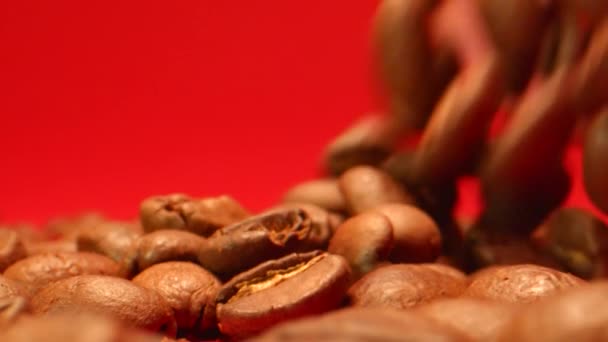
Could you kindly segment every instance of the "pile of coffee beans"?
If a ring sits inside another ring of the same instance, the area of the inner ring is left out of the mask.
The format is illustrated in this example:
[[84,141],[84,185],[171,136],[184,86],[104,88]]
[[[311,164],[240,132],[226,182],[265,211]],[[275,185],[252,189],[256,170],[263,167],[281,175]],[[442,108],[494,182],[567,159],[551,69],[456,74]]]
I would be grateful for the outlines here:
[[[601,219],[582,209],[560,207],[572,183],[562,163],[565,148],[580,135],[584,144],[584,183],[590,199],[608,214],[608,2],[597,0],[383,0],[379,6],[373,29],[377,64],[390,105],[385,115],[369,115],[349,128],[327,147],[324,164],[328,176],[294,185],[276,206],[254,214],[228,195],[198,198],[185,194],[158,195],[142,200],[139,219],[130,222],[114,221],[97,214],[52,220],[43,229],[9,226],[0,229],[0,341],[191,341],[251,339],[257,341],[608,341],[608,281],[601,280],[608,272],[608,228]],[[452,215],[458,198],[457,182],[464,176],[479,178],[485,205],[480,216],[464,222]],[[415,141],[419,142],[402,147],[402,140]]]

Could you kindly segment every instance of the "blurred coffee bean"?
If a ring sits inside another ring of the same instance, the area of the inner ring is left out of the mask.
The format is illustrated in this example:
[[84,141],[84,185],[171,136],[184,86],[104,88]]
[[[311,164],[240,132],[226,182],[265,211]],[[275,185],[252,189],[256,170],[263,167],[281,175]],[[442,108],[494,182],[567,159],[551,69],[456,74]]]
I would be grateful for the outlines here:
[[608,176],[608,143],[608,108],[598,114],[592,123],[588,130],[584,145],[583,162],[583,178],[586,191],[593,203],[604,212],[608,214]]
[[40,291],[32,298],[31,303],[33,314],[46,315],[67,312],[79,313],[88,311],[109,316],[120,321],[129,326],[154,331],[160,331],[174,337],[176,330],[176,323],[171,308],[161,295],[154,291],[140,287],[125,279],[101,275],[80,275],[60,280],[51,284]]
[[84,252],[65,252],[61,253],[54,253],[38,254],[21,260],[11,265],[4,273],[5,277],[17,282],[22,285],[28,297],[33,295],[41,289],[53,282],[63,279],[80,275],[91,274],[96,274],[120,277],[125,276],[124,271],[119,264],[107,257],[99,254]]
[[349,264],[356,279],[371,271],[381,262],[387,259],[394,245],[393,228],[390,221],[386,216],[379,212],[368,212],[352,217],[339,226],[331,240],[328,249],[330,253],[343,256]]
[[17,232],[13,230],[0,229],[0,273],[5,271],[4,270],[8,267],[15,262],[26,257],[27,256],[27,252],[23,243]]
[[346,201],[347,207],[351,214],[359,214],[376,207],[381,204],[394,203],[413,204],[414,200],[411,195],[404,190],[389,174],[379,169],[369,166],[357,166],[346,171],[339,179],[339,185]]
[[188,262],[166,262],[151,266],[133,278],[132,282],[136,285],[155,291],[161,295],[173,310],[178,328],[194,328],[198,326],[202,330],[208,329],[212,323],[203,314],[207,306],[213,302],[221,284],[216,277],[199,266]]
[[24,241],[24,243],[28,256],[33,256],[38,254],[53,253],[76,252],[78,251],[76,240],[72,238],[70,239],[47,240],[39,241]]
[[186,195],[182,194],[173,194],[171,195],[150,197],[142,202],[140,209],[140,216],[143,227],[146,232],[150,232],[161,229],[177,229],[186,230],[204,236],[210,236],[218,229],[224,226],[235,223],[248,217],[249,213],[237,202],[229,196],[212,197],[200,199],[193,199]]
[[504,328],[518,312],[519,306],[478,299],[468,298],[449,298],[445,299],[439,299],[427,304],[418,306],[414,312],[428,318],[457,330],[475,341],[494,341]]
[[338,307],[343,298],[350,280],[350,271],[346,262],[342,257],[320,252],[312,252],[303,254],[292,254],[277,260],[268,261],[236,276],[223,286],[216,299],[217,306],[216,313],[219,327],[222,333],[232,336],[245,336],[255,334],[280,322],[301,317],[322,313]]
[[471,276],[471,281],[463,296],[497,301],[509,303],[532,303],[544,297],[553,295],[560,292],[575,287],[579,287],[587,282],[573,275],[545,267],[527,264],[519,264],[521,265],[503,266],[495,266],[482,270]]
[[284,196],[283,201],[287,203],[306,203],[318,206],[328,211],[339,212],[344,212],[346,209],[346,205],[344,197],[339,188],[337,179],[331,179],[319,179],[301,183],[291,188]]
[[331,175],[338,176],[347,170],[358,165],[379,165],[390,153],[397,137],[396,132],[397,127],[383,117],[377,115],[365,117],[354,124],[332,141],[326,149],[324,158],[326,167]]
[[371,307],[401,309],[407,309],[444,297],[458,297],[463,293],[466,287],[466,276],[460,272],[447,266],[426,264],[399,264],[381,267],[369,273],[352,285],[348,291],[348,295],[351,305],[361,307]]
[[320,316],[291,321],[278,325],[251,341],[265,342],[280,341],[300,341],[304,342],[313,341],[362,341],[409,341],[413,342],[434,341],[470,341],[467,336],[452,328],[420,315],[410,312],[391,309],[365,308],[349,308],[339,310]]
[[375,208],[374,211],[378,212],[387,217],[390,222],[392,227],[393,237],[392,249],[389,255],[389,260],[396,263],[413,263],[432,262],[440,255],[441,249],[441,234],[437,225],[432,218],[418,208],[412,206],[401,204],[384,204]]
[[255,216],[219,230],[208,239],[199,249],[199,263],[206,269],[223,278],[236,274],[267,260],[274,259],[295,252],[300,252],[310,250],[313,244],[311,239],[317,239],[310,216],[301,209],[287,209],[283,210],[275,210]]
[[198,235],[186,231],[174,230],[158,230],[139,237],[135,243],[136,249],[137,266],[140,271],[145,269],[155,264],[168,261],[187,261],[198,262],[198,255],[202,245],[206,243],[205,239]]
[[584,341],[604,341],[608,336],[608,285],[605,281],[596,283],[587,284],[577,288],[566,289],[561,293],[545,298],[534,304],[523,307],[503,329],[498,341],[565,341],[569,340]]
[[54,238],[71,240],[75,239],[81,231],[90,229],[100,223],[104,222],[105,218],[101,214],[94,212],[90,212],[72,217],[61,217],[55,218],[49,221],[46,226],[45,229],[49,234],[51,238]]
[[568,271],[580,277],[589,279],[605,276],[608,270],[608,226],[589,212],[579,208],[563,208],[552,214],[542,228],[543,234],[541,243],[545,252],[552,256]]
[[4,276],[0,274],[0,299],[11,298],[17,297],[23,294],[23,289],[15,281]]

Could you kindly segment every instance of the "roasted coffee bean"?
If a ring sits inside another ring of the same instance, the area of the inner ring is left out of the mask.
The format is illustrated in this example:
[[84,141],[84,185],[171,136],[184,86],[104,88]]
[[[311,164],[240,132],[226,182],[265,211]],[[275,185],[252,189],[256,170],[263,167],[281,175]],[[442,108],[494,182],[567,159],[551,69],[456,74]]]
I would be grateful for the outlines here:
[[382,117],[378,116],[370,116],[364,118],[357,122],[330,143],[325,152],[325,164],[330,174],[338,176],[347,170],[358,165],[379,165],[390,153],[396,138],[395,131],[395,126]]
[[114,276],[124,276],[123,270],[121,269],[120,265],[107,257],[98,254],[85,252],[66,252],[64,253],[53,253],[39,254],[20,260],[9,267],[4,273],[5,277],[22,284],[28,296],[34,295],[39,290],[50,283],[73,276],[88,274],[96,274]]
[[389,259],[393,262],[398,263],[411,263],[432,262],[438,257],[441,251],[441,234],[436,223],[425,213],[416,207],[402,204],[385,204],[375,208],[374,211],[381,213],[388,218],[391,224],[393,233],[393,247],[389,255]]
[[143,270],[155,264],[168,261],[198,261],[198,254],[203,244],[206,243],[205,239],[195,234],[186,231],[174,230],[159,230],[140,236],[135,243],[136,249],[137,265],[139,270]]
[[142,202],[140,209],[140,216],[143,227],[146,232],[149,232],[161,229],[177,229],[186,230],[204,236],[208,236],[214,233],[218,229],[224,226],[235,223],[248,217],[248,212],[237,202],[229,196],[223,196],[200,199],[193,199],[186,195],[182,194],[173,194],[171,195],[150,197]]
[[162,296],[173,310],[178,328],[194,328],[198,325],[203,330],[209,328],[212,323],[203,314],[207,305],[212,304],[221,285],[218,279],[212,274],[197,265],[187,262],[166,262],[151,266],[133,278],[132,282],[136,285],[155,291]]
[[290,189],[284,196],[283,201],[287,203],[304,203],[316,205],[328,211],[339,212],[344,212],[346,209],[346,202],[339,188],[337,179],[319,179],[298,184]]
[[0,328],[11,324],[23,315],[27,314],[29,310],[28,301],[23,297],[17,296],[19,297],[13,297],[0,299]]
[[599,282],[571,289],[567,289],[557,295],[545,298],[533,305],[525,306],[504,328],[498,341],[566,341],[570,340],[583,341],[605,341],[608,337],[608,284],[604,282]]
[[13,298],[21,295],[23,291],[19,285],[13,280],[0,275],[0,299]]
[[23,243],[17,232],[12,230],[0,229],[0,273],[5,271],[4,270],[8,267],[15,262],[26,257],[27,256],[27,252]]
[[292,202],[281,204],[270,210],[302,210],[310,217],[312,228],[309,238],[311,249],[326,249],[329,242],[334,232],[343,220],[340,216],[336,217],[337,214],[333,214],[320,207],[313,204],[303,203]]
[[457,330],[468,336],[473,340],[478,341],[491,341],[495,340],[504,327],[518,312],[519,306],[471,298],[450,298],[446,299],[440,299],[424,305],[418,306],[415,310],[416,313]]
[[338,307],[343,298],[350,280],[350,271],[347,263],[342,257],[320,252],[312,252],[301,254],[292,254],[277,260],[268,261],[236,276],[223,286],[216,299],[217,306],[216,313],[219,327],[222,333],[232,336],[243,336],[255,334],[280,322],[301,317],[322,313]]
[[91,229],[98,224],[104,222],[105,218],[101,214],[94,212],[90,212],[74,217],[59,217],[50,221],[45,228],[45,231],[49,232],[51,238],[59,239],[74,240],[79,235],[81,231]]
[[176,324],[171,308],[161,295],[154,291],[140,287],[125,279],[100,275],[80,275],[57,281],[42,289],[31,300],[32,311],[36,314],[53,314],[63,312],[85,312],[89,311],[113,317],[130,326],[156,331],[162,331],[168,335],[174,336],[176,331]]
[[93,229],[82,231],[77,238],[78,251],[85,251],[97,253],[104,255],[112,259],[121,265],[124,269],[126,274],[131,273],[134,268],[137,255],[136,252],[135,243],[140,234],[130,228],[117,223],[106,222],[98,225]]
[[440,324],[430,319],[413,313],[389,309],[359,308],[350,308],[336,311],[317,317],[308,318],[281,324],[252,340],[261,342],[282,341],[391,341],[409,341],[413,342],[434,341],[470,341],[467,337],[458,331],[448,326]]
[[369,273],[351,286],[348,292],[348,297],[352,306],[403,309],[407,309],[444,297],[457,297],[464,292],[466,285],[466,278],[464,274],[447,266],[436,264],[429,268],[430,264],[399,264],[381,267]]
[[40,241],[34,241],[24,242],[28,257],[40,254],[51,253],[64,253],[77,252],[78,249],[76,241],[73,237],[69,239],[46,240]]
[[310,216],[301,209],[285,209],[283,210],[276,210],[258,215],[230,226],[225,227],[219,230],[206,241],[199,249],[199,263],[206,269],[222,277],[230,276],[259,264],[264,261],[280,257],[291,253],[310,250],[316,236]]
[[395,203],[412,204],[414,201],[411,195],[406,192],[400,185],[385,172],[380,169],[368,166],[358,166],[350,169],[341,176],[339,182],[340,189],[344,195],[348,209],[351,214],[359,214],[382,204]]
[[125,341],[140,342],[161,342],[162,337],[143,331],[127,327],[114,320],[103,316],[86,313],[71,314],[61,313],[62,314],[49,315],[42,317],[25,317],[18,320],[11,325],[0,331],[0,341],[23,342],[40,341],[51,342],[121,342]]
[[552,269],[536,265],[522,264],[523,265],[500,266],[496,266],[484,269],[471,276],[471,281],[463,296],[512,303],[529,303],[534,302],[544,297],[556,294],[567,289],[584,285],[585,281],[575,276]]
[[337,230],[330,242],[328,249],[330,253],[343,256],[349,264],[356,279],[369,272],[376,267],[382,262],[388,259],[389,254],[393,246],[393,228],[389,219],[384,215],[379,212],[368,212],[353,217],[344,222]]
[[437,0],[415,0],[411,1],[397,0],[384,0],[379,5],[374,22],[374,48],[380,75],[390,99],[391,114],[395,118],[396,126],[402,126],[414,128],[421,128],[425,125],[434,106],[450,80],[455,75],[456,65],[453,56],[447,51],[440,49],[433,49],[428,38],[428,25],[429,17],[438,4]]
[[563,208],[553,214],[542,227],[541,248],[556,259],[567,271],[583,278],[594,278],[605,276],[608,271],[608,226],[586,210],[574,208]]
[[592,123],[587,133],[584,146],[583,165],[583,170],[585,190],[594,204],[604,212],[608,214],[608,177],[606,177],[608,168],[608,108],[598,114]]

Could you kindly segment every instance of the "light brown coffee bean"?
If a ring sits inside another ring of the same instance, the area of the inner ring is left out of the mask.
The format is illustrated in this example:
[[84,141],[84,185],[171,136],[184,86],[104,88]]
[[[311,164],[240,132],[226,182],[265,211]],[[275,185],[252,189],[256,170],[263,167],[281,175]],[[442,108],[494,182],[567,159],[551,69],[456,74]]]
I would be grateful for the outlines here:
[[4,270],[8,267],[15,262],[26,257],[27,256],[27,252],[23,243],[17,232],[12,230],[0,229],[0,273],[5,271]]
[[13,298],[21,295],[23,290],[21,288],[15,281],[4,276],[0,274],[0,299]]
[[40,241],[24,241],[25,246],[28,256],[33,256],[38,254],[53,253],[66,253],[77,252],[78,249],[76,241],[73,237],[69,239],[46,240]]
[[368,212],[353,217],[344,222],[337,230],[330,242],[328,249],[330,253],[342,256],[347,260],[353,272],[354,277],[357,279],[370,271],[376,267],[382,262],[388,259],[389,254],[393,246],[393,228],[388,218],[382,214],[377,212]]
[[137,251],[136,253],[138,270],[143,270],[155,264],[168,261],[191,261],[196,262],[198,259],[198,254],[203,244],[205,244],[205,239],[198,235],[186,231],[174,230],[158,230],[139,237],[135,244]]
[[527,264],[520,265],[502,266],[497,266],[482,270],[471,277],[471,281],[463,296],[497,301],[511,303],[529,303],[534,302],[544,297],[556,294],[567,289],[584,285],[585,281],[575,276],[552,269],[540,266]]
[[253,340],[261,342],[282,341],[402,341],[420,342],[427,341],[470,341],[467,336],[452,328],[411,312],[389,309],[365,308],[349,308],[331,312],[325,315],[286,322],[271,329]]
[[433,302],[419,306],[413,312],[455,329],[468,336],[473,340],[478,341],[494,341],[503,329],[518,312],[519,306],[471,298],[449,298],[447,299],[439,299]]
[[393,233],[393,247],[389,254],[389,258],[392,262],[399,263],[411,263],[432,262],[438,257],[441,251],[441,234],[436,223],[426,213],[415,207],[402,204],[387,204],[376,207],[374,210],[382,214],[388,218],[391,224]]
[[44,229],[50,235],[49,237],[53,239],[66,240],[74,240],[81,231],[91,229],[98,224],[103,222],[106,220],[103,215],[96,212],[88,212],[77,216],[71,217],[58,217],[49,221]]
[[380,169],[368,166],[358,166],[350,169],[341,176],[339,180],[339,185],[347,204],[348,211],[352,214],[359,214],[383,204],[394,203],[413,204],[415,200],[400,185],[385,172]]
[[586,341],[602,341],[608,339],[608,282],[599,282],[585,285],[578,288],[566,289],[561,293],[543,299],[533,305],[525,306],[503,329],[498,341],[565,341],[569,340]]
[[586,191],[593,203],[604,212],[608,214],[608,177],[606,177],[608,166],[608,108],[599,113],[592,123],[587,133],[584,145],[583,164],[583,178]]
[[252,335],[283,321],[322,313],[338,307],[343,298],[350,280],[350,270],[345,260],[339,256],[318,252],[311,252],[302,254],[295,254],[263,263],[250,270],[236,276],[223,286],[216,299],[217,307],[216,311],[218,323],[221,332],[230,336],[241,336]]
[[381,267],[369,273],[351,286],[347,293],[352,306],[403,309],[408,309],[444,297],[458,297],[464,292],[466,285],[466,277],[460,272],[447,266],[435,264],[431,267],[427,264],[399,264]]
[[124,276],[123,270],[121,269],[120,265],[107,257],[98,254],[85,252],[67,252],[63,253],[54,253],[38,254],[21,260],[13,264],[4,272],[4,276],[23,285],[28,297],[34,294],[44,287],[53,282],[63,279],[79,275],[90,274],[97,274],[113,276]]
[[136,285],[155,291],[161,295],[173,310],[178,328],[199,328],[203,330],[208,329],[213,323],[202,314],[208,306],[214,301],[221,284],[215,276],[197,265],[187,262],[174,262],[155,264],[133,278],[132,282]]
[[176,330],[176,324],[171,308],[161,295],[154,291],[140,287],[125,279],[100,275],[79,275],[54,282],[37,293],[31,300],[33,314],[52,314],[64,312],[92,312],[110,316],[130,326],[155,331],[160,331],[174,337]]
[[343,212],[346,210],[346,205],[344,197],[340,191],[337,179],[328,179],[319,179],[301,183],[291,188],[284,196],[283,201],[287,203],[304,203],[316,205],[328,211]]

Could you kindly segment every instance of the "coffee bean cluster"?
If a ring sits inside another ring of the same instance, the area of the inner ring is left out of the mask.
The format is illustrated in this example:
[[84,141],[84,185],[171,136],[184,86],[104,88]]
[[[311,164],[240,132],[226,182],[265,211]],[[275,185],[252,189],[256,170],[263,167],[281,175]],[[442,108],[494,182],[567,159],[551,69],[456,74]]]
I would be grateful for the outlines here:
[[[139,218],[131,222],[113,221],[97,214],[52,220],[41,230],[15,226],[0,228],[0,341],[182,341],[231,340],[278,341],[596,341],[608,339],[608,282],[602,280],[608,270],[608,227],[593,214],[578,208],[559,208],[571,184],[562,164],[563,153],[576,133],[584,136],[584,182],[589,196],[600,210],[608,212],[608,2],[588,0],[383,0],[379,6],[373,29],[377,64],[389,102],[387,114],[366,117],[339,136],[326,148],[326,177],[297,184],[286,192],[281,203],[260,212],[250,212],[229,195],[199,198],[185,194],[156,195],[141,201]],[[463,176],[480,178],[485,206],[481,216],[465,223],[452,215],[458,197],[457,182]],[[397,149],[400,140],[420,136],[419,142],[409,149]],[[507,124],[498,125],[497,111]]]

